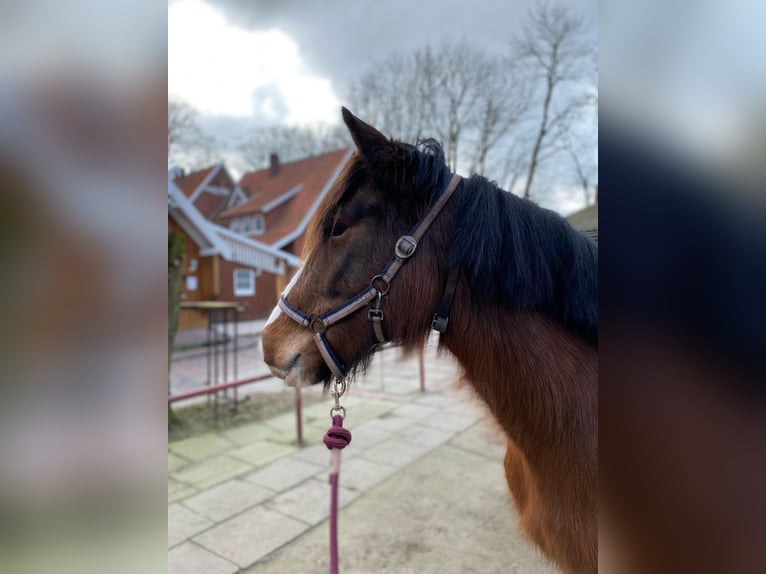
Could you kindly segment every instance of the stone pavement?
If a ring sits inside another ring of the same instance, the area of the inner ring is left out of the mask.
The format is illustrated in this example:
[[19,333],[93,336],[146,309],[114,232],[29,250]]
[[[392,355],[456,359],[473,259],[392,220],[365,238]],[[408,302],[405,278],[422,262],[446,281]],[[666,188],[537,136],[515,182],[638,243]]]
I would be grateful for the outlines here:
[[[351,444],[342,452],[339,525],[340,565],[343,574],[388,572],[403,573],[491,573],[496,572],[557,573],[519,533],[502,468],[504,442],[484,408],[468,389],[456,382],[458,369],[450,359],[428,354],[426,361],[427,393],[419,392],[417,357],[401,358],[397,349],[388,349],[375,358],[365,377],[358,378],[342,401],[347,410],[345,425],[354,434]],[[289,574],[327,572],[329,492],[327,474],[330,453],[320,441],[330,422],[330,397],[304,409],[304,446],[295,445],[294,413],[288,413],[257,423],[170,443],[168,455],[168,565],[170,574],[230,574],[237,573]],[[303,392],[320,393],[321,389],[313,387]]]

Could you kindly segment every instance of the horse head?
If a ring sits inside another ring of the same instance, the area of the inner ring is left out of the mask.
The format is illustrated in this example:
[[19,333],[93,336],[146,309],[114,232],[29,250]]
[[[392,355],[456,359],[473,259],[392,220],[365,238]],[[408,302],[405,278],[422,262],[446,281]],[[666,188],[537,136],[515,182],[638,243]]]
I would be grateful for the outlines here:
[[[395,253],[399,239],[410,231],[429,207],[434,198],[451,180],[450,170],[446,167],[440,147],[434,142],[426,142],[419,147],[390,139],[343,108],[343,117],[357,150],[319,206],[308,226],[303,255],[304,264],[283,294],[282,310],[276,308],[263,333],[264,358],[273,373],[291,386],[303,386],[321,382],[328,384],[333,374],[318,339],[322,339],[346,374],[366,365],[378,342],[371,332],[369,310],[374,308],[382,320],[380,326],[386,340],[412,348],[421,342],[426,335],[446,277],[445,255],[449,242],[449,221],[455,215],[445,212],[418,243],[416,255],[390,282],[380,277]],[[344,306],[360,294],[365,294],[364,303],[348,315],[326,327],[316,319]]]

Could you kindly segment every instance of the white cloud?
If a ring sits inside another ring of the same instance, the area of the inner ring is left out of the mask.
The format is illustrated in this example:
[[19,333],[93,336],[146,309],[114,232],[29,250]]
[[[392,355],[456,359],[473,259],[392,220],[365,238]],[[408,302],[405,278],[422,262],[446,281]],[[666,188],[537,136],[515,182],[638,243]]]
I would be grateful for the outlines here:
[[[252,116],[256,113],[270,115],[269,119],[294,124],[332,121],[336,118],[340,104],[329,80],[312,74],[304,67],[297,44],[288,36],[277,29],[262,32],[250,31],[227,22],[220,13],[200,0],[183,0],[168,7],[168,91],[170,95],[182,98],[203,113],[245,117]],[[255,101],[254,94],[260,88],[272,88],[258,93],[266,93],[280,101]]]

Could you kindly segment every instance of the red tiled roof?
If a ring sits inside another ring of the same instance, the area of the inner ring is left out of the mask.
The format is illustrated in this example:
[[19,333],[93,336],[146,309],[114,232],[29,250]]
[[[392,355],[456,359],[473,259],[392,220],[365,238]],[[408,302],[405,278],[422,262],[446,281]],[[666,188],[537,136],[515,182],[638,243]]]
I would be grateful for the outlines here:
[[250,199],[245,203],[223,213],[222,218],[261,212],[263,206],[301,185],[301,189],[292,199],[277,207],[264,235],[257,237],[261,242],[272,244],[295,230],[299,225],[318,197],[349,152],[348,148],[339,150],[298,161],[282,164],[277,175],[272,177],[270,168],[245,174],[240,181],[240,187]]
[[208,168],[192,172],[180,178],[175,179],[174,183],[179,187],[186,197],[190,197],[203,181],[207,178],[211,171],[217,167],[217,164]]

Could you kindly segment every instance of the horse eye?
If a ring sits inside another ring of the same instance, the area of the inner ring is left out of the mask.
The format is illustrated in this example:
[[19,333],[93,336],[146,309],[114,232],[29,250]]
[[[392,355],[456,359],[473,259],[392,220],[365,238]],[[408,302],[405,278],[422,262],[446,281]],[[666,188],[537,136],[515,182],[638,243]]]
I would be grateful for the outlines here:
[[346,230],[348,226],[344,223],[340,221],[336,220],[333,225],[330,236],[334,237],[338,237],[342,235]]

